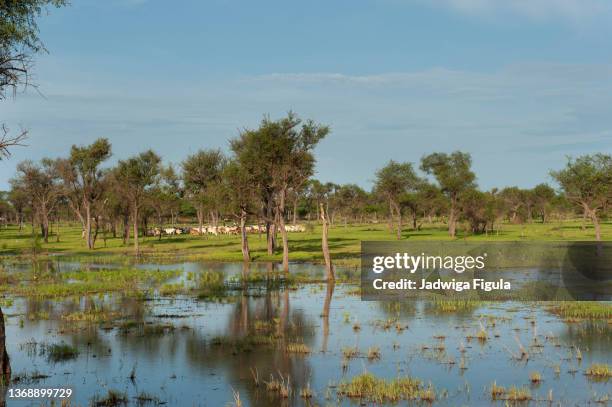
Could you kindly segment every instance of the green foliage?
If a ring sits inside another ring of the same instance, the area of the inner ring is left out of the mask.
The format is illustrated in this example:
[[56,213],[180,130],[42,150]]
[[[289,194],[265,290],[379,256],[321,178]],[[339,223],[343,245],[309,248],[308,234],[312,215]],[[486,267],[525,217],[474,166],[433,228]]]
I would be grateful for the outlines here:
[[608,154],[595,154],[593,155],[586,155],[575,159],[569,158],[565,168],[558,171],[552,171],[551,174],[563,189],[568,199],[582,205],[585,204],[596,209],[601,208],[612,200],[612,156]]
[[438,182],[443,192],[452,197],[468,189],[475,188],[475,181],[476,177],[471,168],[471,157],[469,153],[457,151],[450,154],[442,153],[434,153],[423,157],[421,161],[421,169],[425,172],[434,176]]
[[39,37],[39,31],[36,19],[50,6],[60,7],[66,4],[66,0],[5,0],[0,2],[0,99],[4,98],[7,87],[15,89],[19,84],[27,82],[31,63],[31,55],[45,50],[44,46]]

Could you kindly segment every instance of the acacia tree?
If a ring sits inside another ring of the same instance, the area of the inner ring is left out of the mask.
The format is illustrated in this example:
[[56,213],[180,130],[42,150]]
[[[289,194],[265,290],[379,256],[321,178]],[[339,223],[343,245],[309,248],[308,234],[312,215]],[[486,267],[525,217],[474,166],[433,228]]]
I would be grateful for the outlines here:
[[608,205],[612,202],[612,156],[607,154],[598,154],[581,156],[575,159],[569,158],[565,168],[561,170],[551,172],[551,176],[558,182],[568,200],[581,207],[584,212],[591,220],[594,225],[596,240],[601,241],[601,231],[599,219],[599,213]]
[[205,208],[209,209],[213,226],[217,226],[219,198],[221,193],[221,187],[222,181],[221,177],[226,159],[220,150],[199,150],[198,152],[190,156],[182,162],[183,179],[186,195],[195,207],[198,220],[200,234],[202,231],[204,220]]
[[129,202],[132,214],[133,230],[133,237],[135,254],[139,256],[139,238],[138,227],[140,210],[145,200],[147,192],[156,182],[160,172],[160,166],[161,158],[151,150],[149,150],[126,160],[119,161],[117,168],[117,178],[126,197]]
[[25,161],[18,164],[17,169],[18,176],[11,181],[12,185],[24,191],[30,196],[33,209],[33,216],[36,216],[41,229],[41,234],[45,242],[48,243],[50,218],[51,213],[55,207],[61,194],[61,190],[59,186],[59,178],[56,169],[55,163],[52,159],[44,158],[40,164],[36,164],[31,161]]
[[[521,219],[527,217],[528,219],[527,212],[529,211],[528,204],[528,192],[515,186],[511,187],[507,187],[501,190],[498,195],[506,209],[508,220],[513,223],[518,223]],[[522,211],[523,215],[520,215]]]
[[456,226],[458,217],[459,199],[462,192],[476,187],[475,180],[475,175],[471,170],[471,156],[467,153],[456,151],[450,154],[442,153],[434,153],[422,158],[421,163],[421,169],[428,174],[434,176],[438,183],[440,188],[449,201],[449,216],[448,223],[449,235],[454,238],[456,235]]
[[180,191],[179,178],[171,165],[160,168],[160,176],[157,183],[150,190],[147,196],[150,206],[154,211],[157,216],[158,225],[160,232],[158,236],[160,241],[162,236],[161,230],[164,216],[170,215],[171,222],[174,227],[175,215],[178,211],[180,203]]
[[88,249],[93,249],[95,244],[92,233],[92,209],[103,195],[102,180],[104,172],[98,167],[111,156],[111,146],[107,139],[101,138],[87,146],[72,146],[70,156],[67,160],[60,161],[59,165],[69,204],[81,222],[86,240]]
[[535,215],[540,217],[542,223],[546,223],[553,206],[553,203],[556,197],[556,194],[553,188],[546,184],[539,184],[530,191],[531,201],[532,201],[533,211]]
[[256,200],[257,192],[251,181],[247,170],[238,162],[232,159],[225,168],[223,173],[224,187],[224,193],[226,204],[226,210],[239,220],[241,240],[241,246],[244,262],[250,262],[250,253],[248,241],[247,227],[248,216],[255,211],[254,203]]
[[118,167],[113,167],[104,173],[102,182],[105,186],[103,189],[104,195],[98,200],[103,203],[102,208],[102,214],[107,220],[110,225],[113,238],[117,236],[117,227],[120,227],[124,246],[129,243],[130,227],[130,206],[128,201],[125,197],[123,181],[119,178]]
[[375,193],[383,197],[387,201],[391,218],[396,217],[396,228],[397,240],[401,239],[402,225],[402,213],[400,203],[402,195],[415,190],[421,181],[414,171],[412,164],[408,162],[400,163],[391,160],[386,166],[377,171],[375,185],[374,189]]
[[258,129],[244,131],[235,139],[231,140],[231,147],[237,161],[248,172],[250,180],[260,193],[262,216],[266,221],[266,227],[268,239],[268,253],[273,251],[271,224],[275,223],[280,231],[283,242],[283,269],[288,272],[289,253],[287,232],[285,226],[285,213],[288,191],[301,185],[313,174],[315,161],[312,151],[316,146],[329,132],[329,128],[309,120],[304,122],[291,112],[286,117],[277,121],[273,121],[266,117],[262,121]]

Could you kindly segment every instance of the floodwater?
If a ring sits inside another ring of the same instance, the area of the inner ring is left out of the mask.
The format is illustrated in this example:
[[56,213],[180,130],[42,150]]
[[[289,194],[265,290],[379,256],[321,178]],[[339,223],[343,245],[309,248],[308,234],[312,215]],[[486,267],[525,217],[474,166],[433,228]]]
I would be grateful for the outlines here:
[[[528,388],[535,404],[547,404],[552,395],[553,405],[587,405],[604,400],[612,391],[609,382],[591,380],[584,372],[593,363],[612,363],[612,326],[606,322],[565,322],[547,311],[546,305],[511,302],[486,303],[463,311],[443,312],[432,303],[422,299],[401,303],[362,301],[351,285],[306,284],[291,288],[264,285],[236,292],[215,302],[183,295],[140,299],[114,294],[58,300],[17,299],[9,306],[2,306],[6,317],[7,345],[15,377],[20,378],[11,388],[41,388],[70,387],[73,391],[71,405],[94,405],[112,390],[126,395],[129,405],[218,406],[234,405],[234,395],[238,393],[243,406],[358,406],[361,401],[338,396],[338,385],[365,371],[386,379],[409,375],[434,386],[437,396],[434,405],[451,406],[503,405],[504,401],[491,401],[490,388],[492,383],[508,388],[514,386]],[[184,274],[214,269],[229,276],[242,272],[242,263],[193,263],[139,266],[155,269],[182,269]],[[62,315],[91,309],[120,314],[122,318],[112,323],[69,322],[62,320]],[[78,357],[56,360],[44,351],[46,344],[70,344],[78,349]],[[267,390],[265,382],[282,377],[291,387],[288,399]],[[295,264],[291,271],[324,275],[320,265]],[[42,405],[49,404],[39,400],[7,399],[7,405]],[[307,354],[289,353],[286,347],[291,344],[303,344],[311,351]],[[67,271],[84,265],[80,263],[58,262],[53,267]],[[360,354],[348,360],[343,356],[343,349],[356,347]],[[368,349],[379,347],[380,358],[367,359]],[[535,385],[530,382],[530,372],[540,372],[542,380]],[[488,340],[480,342],[474,335],[484,327]],[[313,395],[307,399],[300,397],[300,389],[311,388]],[[44,315],[44,318],[28,318],[27,315]],[[269,265],[253,265],[264,270]]]

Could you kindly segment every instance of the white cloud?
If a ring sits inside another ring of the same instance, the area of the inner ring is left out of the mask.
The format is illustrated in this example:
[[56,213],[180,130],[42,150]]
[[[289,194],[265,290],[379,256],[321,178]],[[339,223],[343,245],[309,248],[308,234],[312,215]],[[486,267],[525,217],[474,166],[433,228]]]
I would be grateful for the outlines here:
[[[123,158],[148,146],[162,153],[167,160],[178,162],[187,154],[201,147],[227,148],[227,140],[237,134],[239,129],[256,126],[264,113],[278,118],[290,109],[306,117],[332,126],[332,134],[324,140],[318,152],[319,173],[323,181],[369,183],[375,170],[389,158],[417,162],[422,155],[434,151],[462,150],[472,152],[481,187],[515,185],[530,186],[547,180],[548,171],[563,165],[566,155],[612,151],[612,119],[609,112],[612,101],[612,65],[586,65],[528,64],[511,66],[497,71],[484,72],[441,69],[367,75],[352,75],[344,73],[276,73],[259,76],[190,82],[187,87],[177,79],[167,83],[133,80],[129,83],[101,76],[94,84],[87,75],[75,73],[63,81],[47,72],[50,84],[41,83],[47,99],[31,93],[3,106],[3,120],[15,128],[20,124],[31,130],[31,148],[16,151],[12,160],[0,162],[0,190],[14,172],[14,165],[21,159],[64,154],[75,141],[83,142],[101,136],[109,137],[115,147],[116,158]],[[58,66],[57,70],[65,75],[68,67]]]
[[422,3],[442,7],[446,7],[463,14],[478,16],[505,16],[509,13],[537,20],[544,20],[554,18],[559,18],[573,22],[577,22],[612,13],[612,2],[608,0],[416,0]]

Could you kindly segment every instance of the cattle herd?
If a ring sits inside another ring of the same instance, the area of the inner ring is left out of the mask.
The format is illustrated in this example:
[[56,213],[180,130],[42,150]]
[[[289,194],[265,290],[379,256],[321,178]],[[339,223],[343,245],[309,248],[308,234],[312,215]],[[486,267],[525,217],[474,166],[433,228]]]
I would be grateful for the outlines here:
[[[202,228],[198,227],[182,227],[154,228],[147,231],[148,236],[175,235],[180,235],[187,234],[196,236],[205,235],[236,235],[240,234],[240,226],[203,226]],[[247,233],[265,233],[265,226],[255,225],[246,226]],[[287,232],[305,232],[307,228],[303,225],[286,225],[285,228]]]

